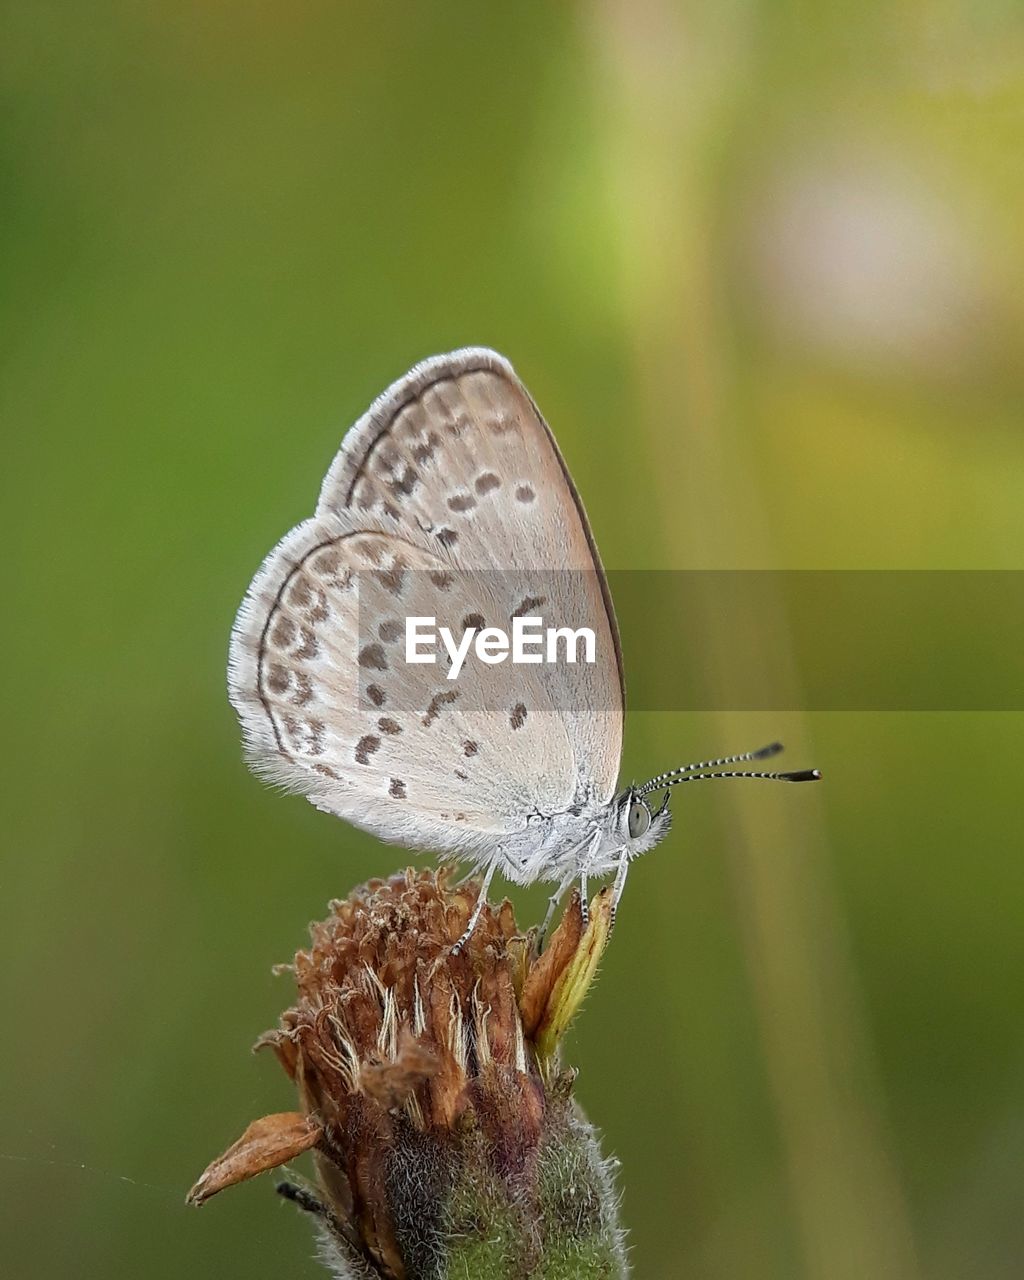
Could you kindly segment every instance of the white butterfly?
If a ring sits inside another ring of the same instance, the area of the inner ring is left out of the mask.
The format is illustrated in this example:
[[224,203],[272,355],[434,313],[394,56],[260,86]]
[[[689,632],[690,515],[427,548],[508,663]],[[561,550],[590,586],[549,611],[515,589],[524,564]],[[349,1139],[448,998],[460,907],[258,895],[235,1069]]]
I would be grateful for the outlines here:
[[[484,874],[483,888],[462,944],[473,930],[495,870],[514,882],[555,881],[550,910],[574,879],[587,903],[587,877],[615,873],[613,902],[619,902],[630,861],[658,843],[669,830],[668,787],[713,775],[808,780],[818,773],[702,773],[703,769],[771,756],[779,746],[679,768],[615,794],[622,744],[624,696],[618,635],[608,587],[583,507],[549,428],[507,361],[491,350],[471,348],[426,360],[389,388],[347,434],[323,484],[315,514],[287,534],[267,556],[242,603],[231,635],[229,695],[240,718],[248,760],[259,774],[385,840],[467,862]],[[596,636],[595,664],[466,665],[454,683],[442,667],[404,661],[405,618],[448,618],[454,632],[502,623],[525,613],[555,616],[559,625],[588,626]],[[665,800],[653,811],[646,797],[661,789]]]

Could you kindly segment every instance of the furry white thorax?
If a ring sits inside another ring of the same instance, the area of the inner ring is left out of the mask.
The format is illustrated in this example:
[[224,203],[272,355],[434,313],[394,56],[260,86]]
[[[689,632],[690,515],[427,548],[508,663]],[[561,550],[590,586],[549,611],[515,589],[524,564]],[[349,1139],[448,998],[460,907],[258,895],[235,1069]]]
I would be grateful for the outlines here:
[[478,860],[480,869],[497,854],[500,872],[514,883],[525,885],[538,881],[559,883],[590,876],[600,877],[619,870],[624,858],[628,862],[651,849],[667,834],[671,824],[669,808],[651,817],[650,825],[642,836],[631,838],[628,831],[627,814],[635,793],[628,789],[604,806],[586,808],[578,813],[567,812],[550,815],[537,815],[529,820],[526,831],[502,839],[496,851]]

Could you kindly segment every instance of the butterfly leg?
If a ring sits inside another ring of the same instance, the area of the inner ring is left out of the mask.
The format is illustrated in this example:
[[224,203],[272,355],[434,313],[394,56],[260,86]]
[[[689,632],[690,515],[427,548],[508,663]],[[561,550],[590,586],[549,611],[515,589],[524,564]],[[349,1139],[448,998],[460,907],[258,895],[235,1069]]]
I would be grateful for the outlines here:
[[452,955],[459,954],[470,938],[478,922],[483,909],[486,904],[489,887],[500,858],[494,858],[488,865],[481,884],[477,900],[466,928],[462,935],[452,948]]
[[617,908],[623,892],[629,865],[629,857],[627,852],[623,850],[616,873],[613,888],[612,903],[609,924],[609,936],[615,924]]
[[585,870],[581,870],[579,874],[580,909],[581,909],[582,921],[584,928],[588,927],[589,921],[589,907],[588,874]]
[[282,1198],[294,1204],[301,1210],[317,1218],[322,1226],[355,1249],[359,1247],[352,1228],[335,1215],[314,1190],[303,1179],[298,1182],[284,1181],[277,1184],[275,1189]]
[[548,900],[548,908],[538,934],[536,946],[538,953],[542,950],[550,922],[559,903],[574,876],[575,872],[570,872],[568,876],[563,879]]
[[283,1198],[293,1203],[302,1210],[317,1217],[325,1219],[331,1217],[330,1212],[322,1201],[308,1186],[287,1181],[282,1181],[276,1185],[275,1190]]

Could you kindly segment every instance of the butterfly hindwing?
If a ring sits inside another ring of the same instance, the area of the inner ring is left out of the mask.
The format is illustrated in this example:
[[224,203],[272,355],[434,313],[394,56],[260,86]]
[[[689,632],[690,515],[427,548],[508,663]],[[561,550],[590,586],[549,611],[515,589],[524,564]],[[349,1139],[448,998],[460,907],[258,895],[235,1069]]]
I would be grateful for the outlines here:
[[[605,800],[615,785],[621,741],[622,709],[617,636],[603,575],[586,521],[550,432],[507,363],[490,351],[466,351],[427,362],[389,389],[347,436],[323,486],[316,515],[285,537],[264,561],[239,614],[232,640],[230,685],[252,759],[259,771],[384,839],[459,853],[522,827],[532,813],[562,812],[585,794]],[[516,614],[596,633],[598,663],[483,664],[471,656],[453,681],[445,665],[405,662],[405,618],[431,617],[458,637],[468,627],[509,627]]]

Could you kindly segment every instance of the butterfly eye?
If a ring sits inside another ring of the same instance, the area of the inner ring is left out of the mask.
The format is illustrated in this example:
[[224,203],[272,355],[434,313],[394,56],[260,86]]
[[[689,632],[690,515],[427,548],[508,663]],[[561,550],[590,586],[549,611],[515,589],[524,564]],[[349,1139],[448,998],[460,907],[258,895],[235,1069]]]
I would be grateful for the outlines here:
[[631,804],[628,817],[628,828],[630,839],[636,839],[645,834],[650,826],[651,816],[649,809],[642,801],[637,800]]

